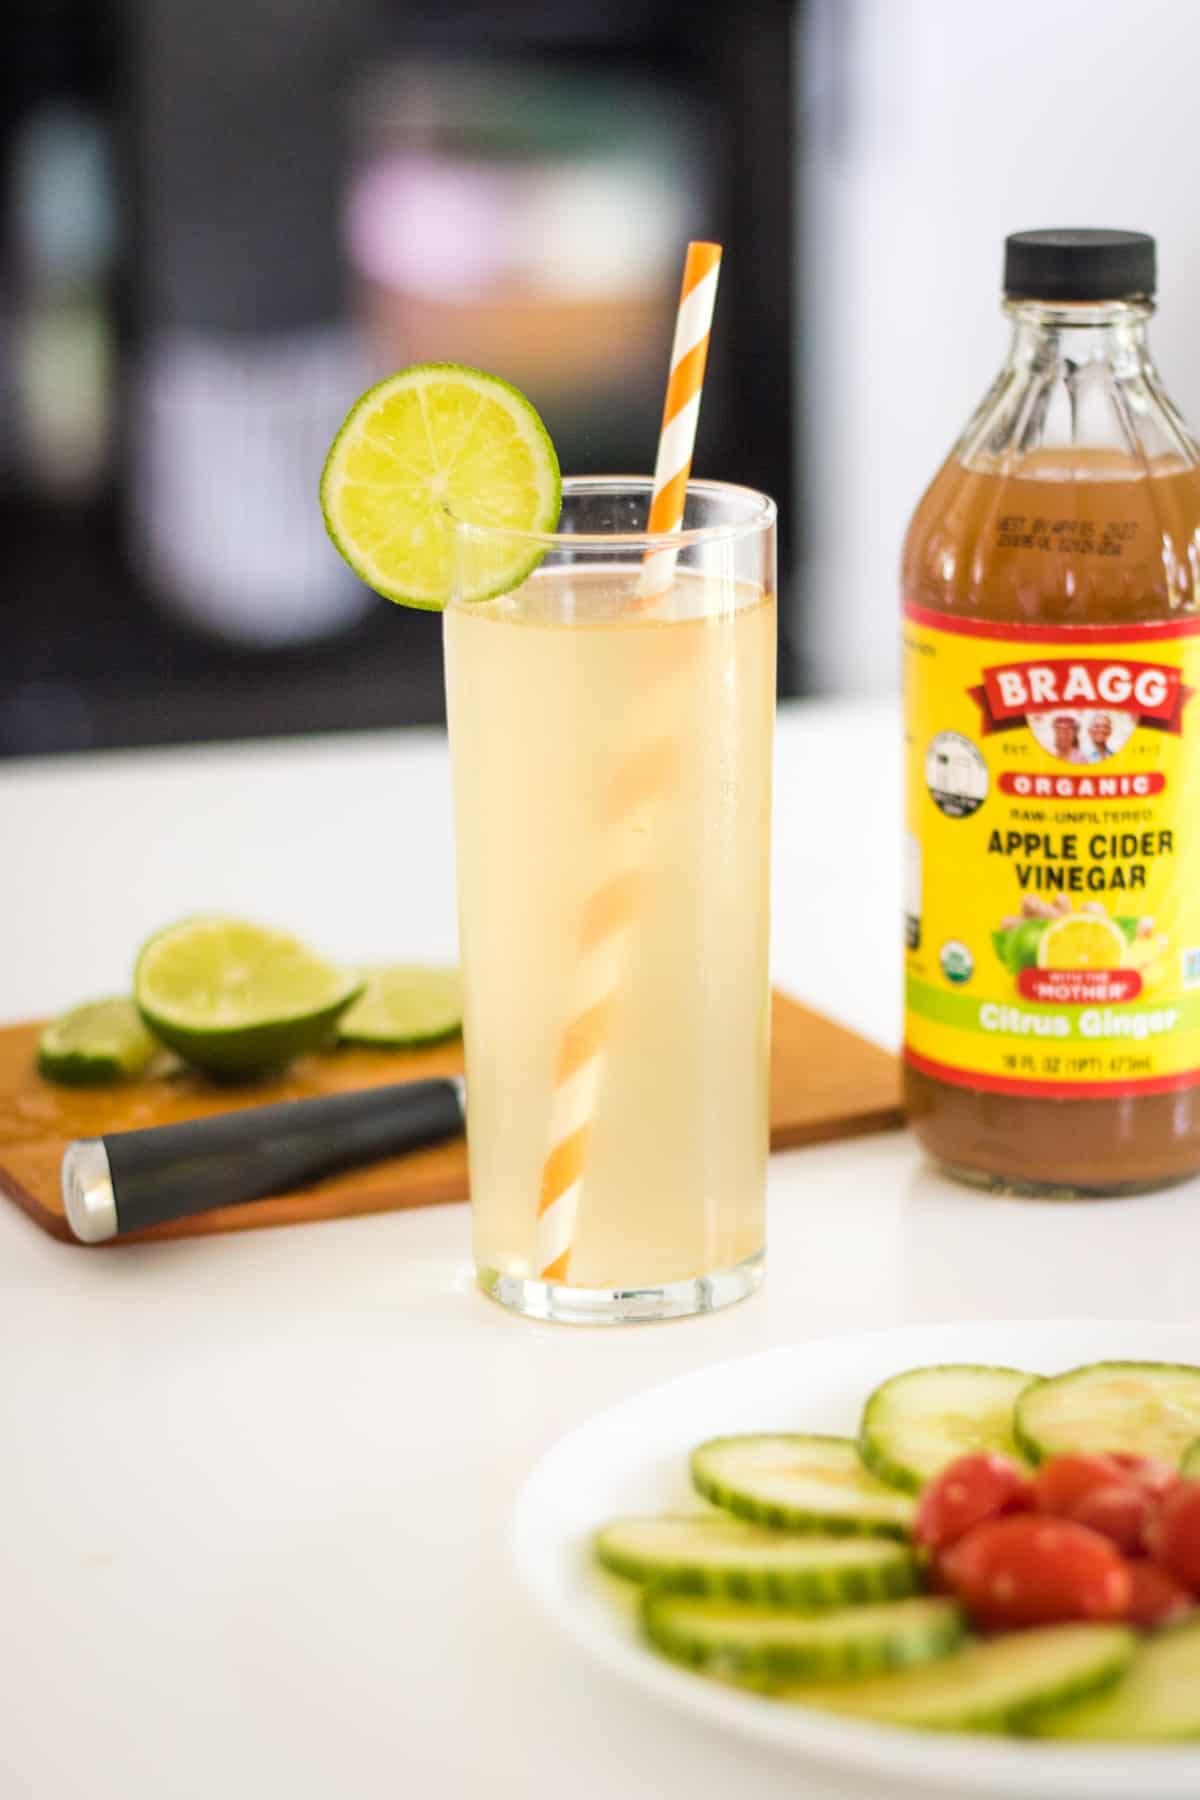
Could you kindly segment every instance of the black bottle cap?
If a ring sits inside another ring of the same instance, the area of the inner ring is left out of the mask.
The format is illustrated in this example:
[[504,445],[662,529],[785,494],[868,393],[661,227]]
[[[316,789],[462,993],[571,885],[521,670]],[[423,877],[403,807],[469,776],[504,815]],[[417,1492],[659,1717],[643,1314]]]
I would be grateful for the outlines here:
[[1006,298],[1077,302],[1126,299],[1154,295],[1156,282],[1155,239],[1144,233],[1095,229],[1046,229],[1008,235],[1005,245],[1004,290]]

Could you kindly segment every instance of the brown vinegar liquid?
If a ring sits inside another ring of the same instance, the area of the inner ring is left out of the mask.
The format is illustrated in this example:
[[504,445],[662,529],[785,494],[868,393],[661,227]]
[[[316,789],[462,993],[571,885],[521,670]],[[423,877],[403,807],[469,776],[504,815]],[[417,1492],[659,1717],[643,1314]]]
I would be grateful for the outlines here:
[[[1174,456],[1153,460],[1116,450],[1031,450],[1007,474],[977,453],[968,465],[952,457],[941,469],[916,509],[903,552],[903,594],[914,605],[960,618],[1037,625],[1136,624],[1195,615],[1200,591],[1200,469]],[[1187,1176],[1200,1169],[1200,1085],[1168,1093],[1107,1099],[1051,1099],[1002,1095],[945,1083],[905,1066],[906,1109],[919,1141],[936,1160],[970,1179],[1078,1192],[1119,1193]]]

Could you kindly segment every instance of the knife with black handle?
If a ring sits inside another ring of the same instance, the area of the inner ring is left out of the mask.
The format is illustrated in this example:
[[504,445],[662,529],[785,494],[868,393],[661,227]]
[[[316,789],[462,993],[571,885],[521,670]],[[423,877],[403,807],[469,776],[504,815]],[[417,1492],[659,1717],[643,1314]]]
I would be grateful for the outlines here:
[[427,1146],[461,1134],[465,1125],[465,1085],[460,1077],[424,1080],[251,1108],[165,1126],[76,1140],[67,1146],[62,1162],[62,1194],[68,1222],[76,1238],[90,1245],[179,1218],[289,1191],[351,1168]]

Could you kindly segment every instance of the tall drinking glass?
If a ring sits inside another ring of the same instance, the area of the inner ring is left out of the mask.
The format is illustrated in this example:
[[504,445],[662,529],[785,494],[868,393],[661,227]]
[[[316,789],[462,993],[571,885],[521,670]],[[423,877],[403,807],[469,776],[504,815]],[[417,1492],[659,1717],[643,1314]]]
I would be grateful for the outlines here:
[[474,1255],[479,1284],[498,1301],[540,1318],[594,1322],[663,1318],[718,1308],[750,1293],[762,1279],[768,1130],[770,797],[775,681],[775,504],[762,494],[722,483],[692,482],[680,533],[646,535],[652,482],[634,477],[567,479],[556,533],[519,534],[454,523],[456,587],[465,588],[480,557],[518,550],[532,571],[516,590],[484,603],[452,599],[445,616],[446,677],[455,798]]

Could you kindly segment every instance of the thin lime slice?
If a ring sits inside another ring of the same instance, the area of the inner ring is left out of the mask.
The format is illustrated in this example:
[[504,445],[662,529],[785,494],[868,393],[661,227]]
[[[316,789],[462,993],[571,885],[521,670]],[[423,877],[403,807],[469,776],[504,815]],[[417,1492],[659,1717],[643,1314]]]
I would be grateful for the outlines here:
[[339,1041],[349,1044],[398,1048],[423,1046],[460,1034],[462,1023],[462,980],[458,968],[403,964],[392,964],[361,969],[358,973],[365,981],[364,991],[341,1018],[337,1033]]
[[37,1065],[42,1075],[56,1082],[71,1085],[98,1085],[136,1079],[144,1074],[163,1047],[147,1029],[139,1012],[128,996],[91,1002],[72,1009],[45,1025],[37,1044]]
[[[359,577],[384,597],[409,606],[439,610],[447,604],[454,580],[449,518],[508,531],[554,531],[561,505],[561,475],[552,442],[535,410],[519,391],[497,377],[451,363],[408,367],[369,390],[352,407],[330,449],[321,478],[321,509],[334,544]],[[500,538],[471,544],[468,568],[459,568],[461,598],[480,601],[512,589],[536,566],[542,555],[520,540]]]
[[332,1044],[340,1016],[362,990],[362,981],[331,966],[290,935],[251,923],[223,917],[208,916],[189,919],[157,933],[141,948],[134,981],[136,1003],[150,1028],[190,1063],[214,1075],[246,1077],[278,1070],[298,1056]]

